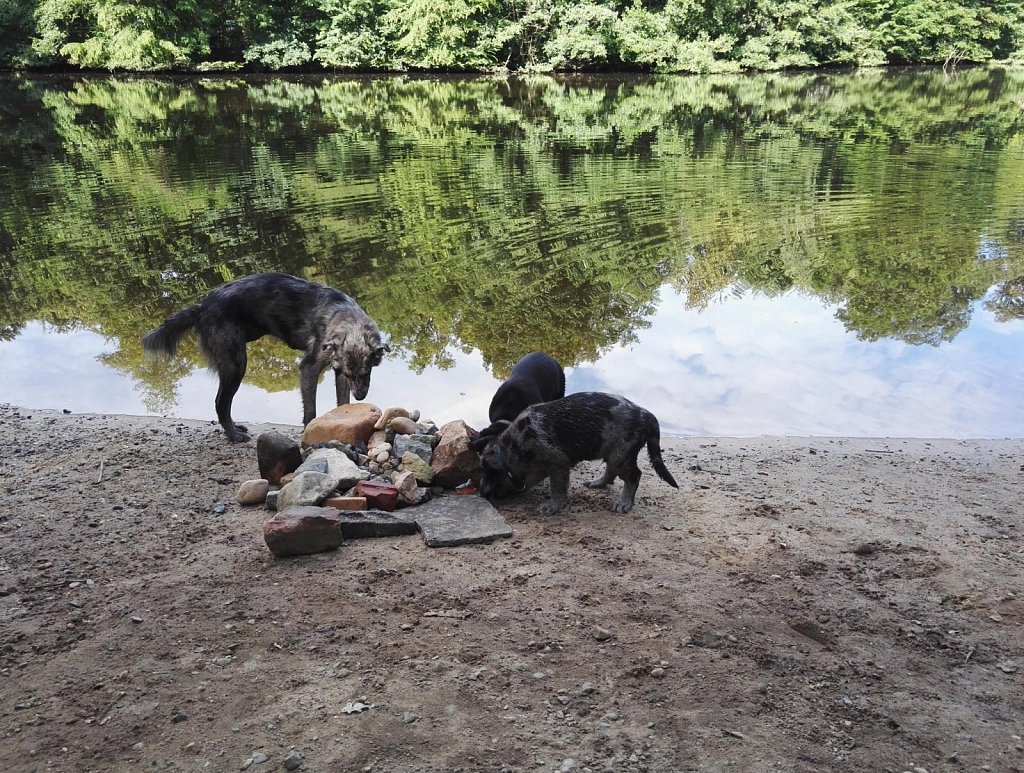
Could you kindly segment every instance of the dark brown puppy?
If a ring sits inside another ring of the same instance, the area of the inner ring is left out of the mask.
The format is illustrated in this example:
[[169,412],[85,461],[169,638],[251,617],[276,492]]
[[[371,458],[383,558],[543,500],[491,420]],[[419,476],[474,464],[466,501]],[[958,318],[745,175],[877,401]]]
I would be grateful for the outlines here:
[[562,366],[551,355],[541,352],[531,352],[520,359],[513,368],[508,379],[497,388],[489,407],[490,426],[482,430],[477,438],[470,444],[478,453],[490,442],[503,432],[522,411],[532,405],[561,398],[565,393],[565,375]]
[[231,404],[247,368],[246,343],[271,334],[294,349],[306,352],[298,365],[303,406],[303,424],[310,422],[316,415],[316,388],[321,375],[329,366],[335,371],[337,405],[348,404],[350,390],[359,401],[368,393],[372,368],[381,362],[384,352],[390,350],[376,325],[350,297],[333,288],[283,273],[264,273],[240,278],[213,289],[201,303],[176,312],[159,327],[146,333],[142,339],[144,350],[173,356],[183,335],[194,328],[209,365],[219,375],[219,387],[215,402],[217,416],[229,440],[239,442],[248,439],[246,428],[232,422]]
[[623,514],[632,508],[641,476],[637,461],[638,453],[645,445],[656,473],[671,486],[679,488],[662,460],[659,423],[652,413],[622,397],[598,392],[582,392],[533,406],[523,411],[499,437],[488,445],[481,455],[480,495],[489,498],[501,498],[535,485],[550,476],[551,499],[538,507],[538,512],[548,514],[557,513],[567,502],[570,467],[583,460],[603,459],[606,464],[604,475],[586,485],[603,488],[619,476],[624,482],[622,493],[612,509]]

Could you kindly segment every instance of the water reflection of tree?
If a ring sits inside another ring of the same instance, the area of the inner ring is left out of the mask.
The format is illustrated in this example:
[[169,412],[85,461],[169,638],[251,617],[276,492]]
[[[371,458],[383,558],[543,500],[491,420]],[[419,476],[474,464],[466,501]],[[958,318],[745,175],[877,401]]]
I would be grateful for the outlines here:
[[985,306],[999,322],[1005,322],[1016,319],[1024,319],[1024,276],[1020,276],[998,284],[993,290],[990,298],[986,300]]
[[[159,366],[143,359],[137,337],[169,312],[200,299],[208,288],[240,274],[279,269],[325,281],[353,295],[392,335],[416,368],[449,363],[453,349],[478,349],[499,377],[526,351],[546,348],[568,364],[592,359],[612,345],[629,342],[655,308],[657,287],[672,280],[698,308],[727,292],[806,292],[838,305],[841,320],[862,338],[896,337],[916,343],[948,340],[967,324],[972,303],[997,284],[987,304],[1002,318],[1021,315],[1019,274],[1024,273],[1021,239],[1008,232],[999,237],[1001,261],[979,258],[983,224],[965,229],[958,212],[973,208],[1008,221],[1019,209],[1017,182],[1024,174],[1020,109],[1007,96],[1021,85],[1020,73],[977,69],[947,84],[937,72],[610,80],[338,80],[177,82],[141,79],[13,80],[4,90],[5,103],[30,118],[0,137],[0,164],[16,183],[0,189],[5,234],[0,243],[0,329],[13,335],[29,319],[93,329],[121,344],[108,363],[137,375],[155,406],[169,401],[185,365]],[[250,379],[269,389],[294,388],[294,352],[269,346],[251,357]],[[896,165],[919,195],[916,208],[892,209],[885,191],[887,173]]]

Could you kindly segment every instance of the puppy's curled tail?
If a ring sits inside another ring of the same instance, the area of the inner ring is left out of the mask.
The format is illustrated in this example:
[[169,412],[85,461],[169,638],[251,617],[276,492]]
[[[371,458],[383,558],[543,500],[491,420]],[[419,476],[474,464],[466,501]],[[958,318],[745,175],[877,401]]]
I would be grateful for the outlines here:
[[197,305],[189,307],[177,312],[171,316],[160,326],[144,334],[142,338],[142,347],[148,352],[173,356],[176,352],[179,341],[189,330],[196,326],[199,318],[200,307]]
[[668,470],[664,463],[660,446],[660,426],[655,416],[649,413],[649,419],[648,423],[649,429],[649,433],[647,443],[647,449],[650,460],[655,471],[659,477],[674,488],[678,488],[678,485]]

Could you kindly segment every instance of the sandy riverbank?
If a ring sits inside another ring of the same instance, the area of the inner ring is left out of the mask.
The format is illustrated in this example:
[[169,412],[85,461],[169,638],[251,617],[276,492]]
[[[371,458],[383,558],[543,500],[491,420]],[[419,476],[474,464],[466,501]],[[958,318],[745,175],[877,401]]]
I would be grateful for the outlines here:
[[[211,422],[41,412],[0,409],[4,507],[0,511],[0,770],[237,770],[256,755],[251,771],[279,770],[292,747],[303,755],[301,770],[875,770],[1024,770],[1024,442],[815,438],[665,439],[667,465],[681,485],[676,492],[646,470],[635,510],[626,516],[610,513],[611,493],[583,489],[588,470],[574,472],[571,507],[552,518],[534,513],[542,491],[499,506],[516,534],[492,545],[430,550],[418,536],[351,542],[335,553],[274,561],[259,532],[267,511],[233,503],[239,481],[257,476],[253,445],[229,445]],[[345,706],[359,700],[371,708],[348,714]]]

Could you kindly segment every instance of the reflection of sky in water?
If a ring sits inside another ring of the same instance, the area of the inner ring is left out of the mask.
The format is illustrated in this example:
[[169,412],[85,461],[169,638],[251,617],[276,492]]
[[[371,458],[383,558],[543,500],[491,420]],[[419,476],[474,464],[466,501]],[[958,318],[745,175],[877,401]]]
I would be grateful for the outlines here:
[[[666,287],[650,328],[639,331],[637,344],[613,349],[595,363],[585,363],[568,371],[568,391],[599,390],[620,393],[656,413],[666,434],[710,436],[817,435],[952,437],[1021,437],[1024,424],[1024,372],[1019,364],[1024,345],[1024,321],[997,323],[979,304],[968,329],[940,348],[911,346],[897,341],[859,342],[834,317],[834,310],[797,294],[771,299],[752,295],[719,303],[701,312],[683,309],[682,298]],[[93,333],[54,334],[33,323],[13,342],[0,342],[0,401],[32,408],[143,415],[149,413],[131,379],[102,365],[96,357],[116,346]],[[405,405],[440,423],[458,417],[478,427],[486,424],[488,402],[498,382],[485,371],[480,354],[455,352],[455,366],[445,372],[433,367],[418,375],[394,358],[375,369],[369,397],[377,406]],[[234,419],[297,424],[302,416],[298,389],[270,394],[244,383],[234,401]],[[216,378],[200,370],[179,382],[174,416],[212,420]],[[320,412],[333,406],[333,383],[325,378],[317,395]]]

